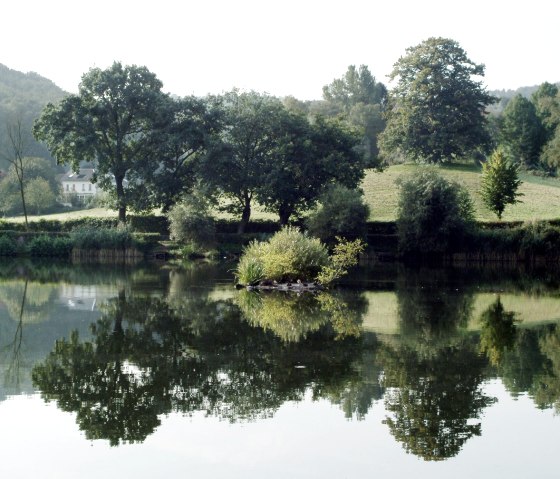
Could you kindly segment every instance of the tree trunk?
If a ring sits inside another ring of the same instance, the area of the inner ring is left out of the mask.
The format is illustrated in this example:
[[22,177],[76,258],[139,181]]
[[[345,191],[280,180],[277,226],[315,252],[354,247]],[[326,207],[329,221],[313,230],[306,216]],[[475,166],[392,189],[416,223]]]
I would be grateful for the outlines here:
[[280,226],[286,226],[293,212],[293,208],[290,205],[286,204],[281,204],[278,211],[279,217]]
[[239,222],[237,233],[242,235],[245,231],[246,227],[249,222],[251,214],[251,201],[250,197],[246,197],[245,199],[245,203],[240,223]]
[[28,229],[28,220],[27,209],[25,199],[24,188],[23,179],[21,179],[20,184],[20,189],[22,202],[22,206],[25,220],[25,227],[27,231]]
[[126,205],[124,189],[123,184],[124,176],[115,176],[116,190],[117,195],[118,217],[119,223],[124,224],[126,223]]

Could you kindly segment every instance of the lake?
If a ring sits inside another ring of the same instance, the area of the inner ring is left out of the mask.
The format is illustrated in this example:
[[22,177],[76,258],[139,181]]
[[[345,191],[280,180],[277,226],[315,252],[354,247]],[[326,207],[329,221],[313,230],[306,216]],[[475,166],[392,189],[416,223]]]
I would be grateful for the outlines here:
[[393,264],[359,268],[336,289],[316,294],[260,293],[234,290],[230,264],[204,264],[182,268],[154,265],[130,267],[2,260],[0,266],[0,471],[2,477],[85,478],[89,477],[306,478],[423,477],[436,478],[559,477],[560,409],[560,273],[489,268],[454,269],[408,268]]

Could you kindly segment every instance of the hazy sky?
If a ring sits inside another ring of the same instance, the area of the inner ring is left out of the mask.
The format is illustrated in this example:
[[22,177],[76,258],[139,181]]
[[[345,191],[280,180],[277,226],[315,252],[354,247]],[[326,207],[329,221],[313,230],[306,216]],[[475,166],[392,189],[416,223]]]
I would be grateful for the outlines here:
[[0,30],[0,62],[15,70],[36,72],[52,80],[67,91],[76,92],[82,75],[93,66],[105,68],[115,60],[128,64],[145,65],[163,81],[165,90],[178,95],[218,93],[234,88],[252,89],[280,96],[293,95],[301,99],[320,99],[323,85],[341,76],[350,64],[366,64],[377,79],[387,84],[386,76],[405,49],[433,36],[451,38],[459,42],[472,61],[486,64],[485,84],[491,89],[510,88],[560,81],[560,2],[553,0],[510,1],[486,0],[455,1],[451,0],[180,0],[15,0],[1,4],[3,20]]

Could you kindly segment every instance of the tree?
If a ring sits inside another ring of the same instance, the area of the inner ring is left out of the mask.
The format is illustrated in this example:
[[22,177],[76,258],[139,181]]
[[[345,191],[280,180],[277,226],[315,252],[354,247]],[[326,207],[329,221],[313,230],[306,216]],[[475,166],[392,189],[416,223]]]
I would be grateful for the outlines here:
[[481,185],[481,196],[484,204],[501,219],[505,207],[509,204],[514,204],[519,202],[518,197],[523,195],[517,191],[522,182],[518,176],[519,171],[518,166],[508,161],[505,154],[501,149],[497,149],[493,153],[488,161],[483,166]]
[[364,175],[364,165],[363,158],[356,148],[359,143],[359,136],[340,121],[326,119],[319,117],[310,122],[305,116],[284,112],[279,115],[274,135],[276,144],[260,186],[256,191],[260,203],[266,206],[268,210],[278,213],[281,225],[286,225],[293,214],[299,214],[315,205],[321,193],[326,186],[334,184],[341,184],[351,188],[356,188]]
[[25,194],[25,185],[27,169],[26,166],[26,155],[29,148],[31,137],[30,133],[25,129],[21,118],[17,118],[14,123],[6,123],[7,142],[8,144],[3,154],[4,159],[8,162],[17,180],[25,222],[26,230],[28,227],[28,221],[27,208]]
[[225,209],[232,213],[241,215],[238,232],[243,233],[250,219],[252,202],[262,184],[271,164],[272,155],[277,143],[275,130],[278,124],[278,118],[285,111],[281,102],[277,98],[252,91],[242,93],[234,89],[219,99],[223,107],[224,127],[219,138],[214,141],[207,155],[200,165],[199,171],[204,181],[218,189],[230,202]]
[[495,100],[483,87],[480,81],[472,78],[484,76],[484,65],[472,62],[456,41],[442,38],[430,38],[420,44],[406,50],[407,54],[399,59],[389,77],[391,81],[397,79],[397,85],[390,92],[387,113],[387,127],[380,137],[380,143],[383,154],[387,157],[399,152],[417,161],[439,163],[452,160],[457,157],[464,157],[488,146],[490,139],[486,126],[485,108]]
[[381,82],[377,82],[366,65],[360,65],[358,70],[354,65],[350,65],[344,76],[334,80],[330,84],[323,87],[323,98],[330,106],[331,116],[335,114],[341,117],[351,125],[359,130],[361,135],[361,147],[369,167],[378,167],[380,163],[378,155],[379,151],[377,145],[378,136],[386,126],[383,116],[387,98],[387,89]]
[[529,168],[537,166],[545,134],[533,103],[519,94],[509,101],[504,111],[503,116],[500,134],[502,144],[513,160],[520,165]]
[[40,178],[34,178],[28,182],[25,188],[29,208],[38,215],[54,206],[56,202],[56,197],[51,188],[47,180]]
[[56,172],[51,166],[49,161],[43,158],[29,157],[24,157],[18,165],[12,165],[9,169],[6,176],[0,181],[0,209],[7,214],[20,214],[24,212],[21,197],[21,187],[19,171],[24,173],[23,181],[24,195],[26,208],[29,212],[30,202],[31,198],[29,196],[33,187],[32,184],[41,179],[44,182],[42,188],[43,192],[49,191],[49,199],[40,206],[44,208],[52,206],[58,195],[60,188],[60,184],[56,177]]
[[531,95],[531,101],[535,107],[536,113],[545,131],[544,140],[545,143],[549,141],[554,134],[556,128],[560,123],[560,95],[558,87],[556,85],[545,82],[539,86],[538,90]]
[[146,161],[145,152],[153,140],[152,135],[161,119],[162,111],[168,104],[159,79],[145,67],[126,66],[116,62],[107,69],[92,68],[82,78],[77,95],[69,95],[56,105],[48,104],[33,128],[37,139],[45,142],[59,163],[70,163],[76,171],[81,161],[95,162],[97,166],[96,179],[104,190],[115,191],[120,222],[125,222],[127,207],[135,201],[127,191],[125,180],[129,174],[139,168],[142,161]]
[[[197,181],[197,169],[199,161],[214,137],[218,134],[222,125],[222,112],[213,98],[202,99],[191,96],[179,99],[166,98],[167,107],[163,108],[159,126],[155,130],[150,142],[144,150],[145,161],[140,162],[138,168],[131,171],[129,188],[139,190],[135,197],[145,199],[144,209],[161,207],[165,213],[185,195],[190,193]],[[149,160],[157,157],[157,165]]]
[[348,112],[357,104],[380,104],[384,103],[387,93],[386,87],[381,83],[376,81],[366,65],[360,65],[359,69],[356,69],[355,65],[350,65],[342,78],[336,79],[328,85],[323,86],[323,98],[328,101],[336,105],[342,110]]

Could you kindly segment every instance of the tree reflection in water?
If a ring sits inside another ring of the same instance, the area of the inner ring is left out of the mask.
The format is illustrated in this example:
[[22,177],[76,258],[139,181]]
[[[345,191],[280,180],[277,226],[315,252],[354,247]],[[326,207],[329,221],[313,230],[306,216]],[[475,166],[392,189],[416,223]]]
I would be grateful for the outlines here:
[[476,341],[467,335],[465,328],[472,309],[472,294],[449,288],[446,281],[427,274],[408,274],[397,283],[398,302],[402,336],[386,346],[381,353],[384,369],[383,384],[388,390],[385,396],[385,408],[393,414],[384,421],[395,438],[402,443],[406,451],[428,460],[442,460],[456,455],[468,439],[481,433],[481,422],[475,422],[484,408],[493,403],[494,399],[483,394],[481,385],[484,379],[485,360],[478,354]]
[[[560,328],[554,325],[520,328],[498,300],[482,315],[478,331],[466,328],[473,311],[473,289],[453,282],[442,273],[405,271],[396,280],[400,335],[387,335],[361,331],[363,318],[367,308],[362,294],[346,290],[314,295],[259,294],[222,288],[212,290],[200,288],[195,273],[170,275],[165,297],[147,295],[124,280],[116,281],[120,293],[106,304],[101,318],[93,325],[91,340],[80,338],[77,333],[58,341],[50,355],[33,369],[33,380],[46,400],[55,400],[63,410],[77,412],[77,422],[88,438],[108,439],[112,445],[142,441],[159,426],[161,415],[174,412],[190,415],[198,412],[231,421],[248,421],[272,416],[285,401],[301,401],[310,396],[315,400],[325,399],[339,406],[348,418],[363,419],[376,401],[383,399],[387,412],[386,425],[405,450],[426,460],[442,460],[456,455],[470,438],[482,433],[481,412],[495,400],[483,393],[484,380],[499,376],[512,394],[529,393],[539,407],[560,407]],[[21,312],[21,295],[13,312]]]
[[[77,412],[77,421],[89,439],[109,439],[111,445],[144,440],[159,424],[159,416],[173,411],[188,414],[199,411],[232,421],[268,417],[286,401],[300,401],[310,389],[314,398],[331,397],[348,411],[362,412],[370,406],[373,399],[367,397],[367,391],[379,396],[380,392],[371,388],[360,389],[360,371],[353,366],[359,362],[363,347],[361,339],[354,337],[335,339],[339,333],[328,327],[313,329],[301,343],[287,343],[278,339],[274,333],[253,327],[241,317],[238,307],[228,301],[213,301],[199,297],[194,301],[197,311],[194,324],[186,317],[178,314],[164,299],[149,297],[128,297],[122,289],[117,298],[106,307],[102,318],[93,325],[93,341],[81,342],[76,332],[67,340],[61,339],[45,361],[34,368],[33,379],[46,400],[56,400],[62,409]],[[208,312],[203,327],[200,319],[200,310]]]

